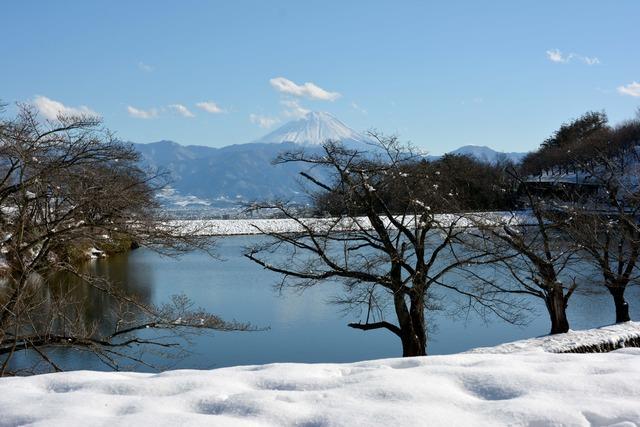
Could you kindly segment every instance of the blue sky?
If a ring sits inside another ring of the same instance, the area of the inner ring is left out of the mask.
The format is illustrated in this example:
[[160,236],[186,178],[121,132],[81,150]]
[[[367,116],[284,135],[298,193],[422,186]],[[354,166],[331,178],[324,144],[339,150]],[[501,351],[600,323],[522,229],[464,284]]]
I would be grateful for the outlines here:
[[0,48],[0,99],[6,102],[32,102],[47,116],[65,108],[97,112],[119,137],[141,143],[170,138],[180,143],[216,146],[248,142],[307,110],[328,111],[356,130],[376,129],[399,136],[435,154],[469,144],[486,145],[502,151],[532,150],[560,124],[589,110],[605,110],[613,123],[633,117],[640,104],[639,0],[595,1],[333,1],[72,1],[56,2],[23,0],[4,3],[0,17],[4,36]]

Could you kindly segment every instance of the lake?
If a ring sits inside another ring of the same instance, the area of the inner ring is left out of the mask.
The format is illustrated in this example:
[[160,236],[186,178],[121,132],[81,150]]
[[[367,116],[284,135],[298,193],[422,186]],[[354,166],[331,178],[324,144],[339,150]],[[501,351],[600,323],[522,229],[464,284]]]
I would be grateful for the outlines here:
[[[95,274],[111,279],[146,302],[158,304],[168,301],[171,295],[185,293],[198,305],[228,320],[234,319],[270,329],[256,332],[218,332],[192,338],[190,353],[167,361],[148,351],[145,359],[163,368],[208,368],[277,362],[347,362],[401,356],[400,340],[386,330],[360,331],[345,326],[350,322],[364,320],[364,315],[343,313],[341,307],[326,302],[342,290],[336,282],[318,286],[301,293],[286,291],[280,296],[273,287],[280,277],[242,257],[243,249],[262,236],[236,236],[220,238],[217,251],[225,260],[216,260],[204,253],[192,252],[175,259],[162,256],[147,249],[138,249],[129,253],[92,261],[86,267]],[[428,354],[447,354],[546,334],[550,327],[542,301],[534,298],[531,303],[539,310],[526,326],[519,327],[494,319],[487,323],[472,313],[463,318],[441,311],[428,314],[428,319],[437,327],[430,335]],[[572,329],[581,329],[605,325],[614,322],[613,302],[608,294],[584,295],[579,293],[571,299],[568,311]],[[86,353],[77,350],[59,349],[54,351],[56,359],[64,369],[108,369],[103,364]],[[90,316],[96,319],[107,315],[110,308],[104,298],[89,293],[86,297],[91,307]],[[640,289],[636,287],[628,289],[632,318],[640,318]],[[23,355],[15,359],[16,366],[28,363],[30,358]],[[153,369],[136,365],[135,370],[146,371]]]

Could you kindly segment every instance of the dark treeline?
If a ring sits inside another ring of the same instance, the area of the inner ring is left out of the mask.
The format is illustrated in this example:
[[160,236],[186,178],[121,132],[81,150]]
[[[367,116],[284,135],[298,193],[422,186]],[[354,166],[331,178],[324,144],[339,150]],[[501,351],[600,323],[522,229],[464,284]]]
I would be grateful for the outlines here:
[[563,124],[554,134],[543,142],[538,150],[530,153],[523,160],[520,168],[523,175],[538,175],[544,173],[549,174],[584,170],[585,165],[595,166],[604,158],[612,159],[627,155],[637,148],[640,137],[640,119],[629,120],[615,126],[608,125],[608,116],[603,112],[588,112],[572,122]]
[[[509,210],[516,206],[515,180],[506,172],[515,165],[505,158],[493,164],[480,161],[468,155],[458,155],[446,154],[437,160],[428,161],[416,156],[398,166],[396,173],[374,164],[371,160],[369,181],[375,182],[381,199],[378,204],[384,203],[390,210],[400,213],[404,212],[414,200],[429,201],[429,207],[434,212],[446,212],[451,208],[451,204],[444,195],[456,200],[456,209],[477,211],[484,210]],[[362,207],[349,203],[340,190],[318,192],[314,198],[316,213],[335,215],[343,214],[348,210],[354,214],[363,213]]]

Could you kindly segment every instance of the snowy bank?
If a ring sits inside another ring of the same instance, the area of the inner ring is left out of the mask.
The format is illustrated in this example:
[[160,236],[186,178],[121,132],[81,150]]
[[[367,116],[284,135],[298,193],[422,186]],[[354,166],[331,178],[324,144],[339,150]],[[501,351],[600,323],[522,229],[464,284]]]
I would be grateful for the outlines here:
[[[272,219],[230,219],[172,220],[171,225],[181,227],[185,233],[215,236],[250,235],[273,233],[279,233],[300,232],[304,231],[303,225],[319,231],[326,231],[331,230],[337,232],[355,230],[372,230],[368,217],[339,218],[300,218],[298,223],[296,220],[286,218]],[[501,224],[505,223],[514,225],[519,224],[532,223],[532,218],[527,212],[520,212],[516,214],[509,212],[484,212],[480,213],[454,214],[436,214],[433,219],[445,226],[453,223],[460,227],[473,227],[478,222]],[[409,227],[420,221],[419,217],[409,215],[403,217],[399,216],[395,219]],[[388,227],[393,227],[388,217],[380,216],[382,222]]]
[[205,371],[190,370],[168,371],[160,374],[112,373],[82,371],[0,379],[0,427],[26,424],[54,426],[115,425],[151,425],[155,427],[176,425],[257,426],[404,426],[433,425],[437,426],[542,425],[586,426],[591,425],[631,426],[640,424],[640,348],[625,348],[608,353],[586,354],[551,354],[527,339],[528,344],[502,348],[503,352],[473,352],[454,355],[380,360],[346,364],[277,364],[228,368]]
[[563,334],[552,335],[516,341],[492,347],[479,348],[471,350],[467,353],[512,353],[526,351],[543,351],[555,353],[585,353],[606,352],[626,347],[640,347],[640,322],[627,322],[593,329],[574,331]]

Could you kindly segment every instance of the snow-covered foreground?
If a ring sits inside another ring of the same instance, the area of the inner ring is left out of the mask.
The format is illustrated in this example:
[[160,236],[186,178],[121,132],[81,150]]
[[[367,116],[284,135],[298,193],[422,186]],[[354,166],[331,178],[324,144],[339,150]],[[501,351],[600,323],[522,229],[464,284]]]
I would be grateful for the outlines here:
[[[188,370],[170,371],[155,375],[132,373],[108,373],[81,371],[16,378],[0,379],[0,425],[9,426],[25,424],[70,426],[83,425],[151,425],[155,427],[179,425],[331,426],[514,425],[555,425],[578,426],[599,425],[640,426],[640,348],[627,348],[608,353],[584,354],[560,354],[546,352],[532,340],[527,340],[510,349],[516,353],[504,353],[505,348],[485,349],[481,352],[417,358],[379,360],[347,364],[277,364],[228,368],[205,371]],[[568,333],[563,342],[583,342],[580,334]],[[640,324],[629,323],[627,327],[639,333]],[[600,338],[608,333],[600,331]]]

